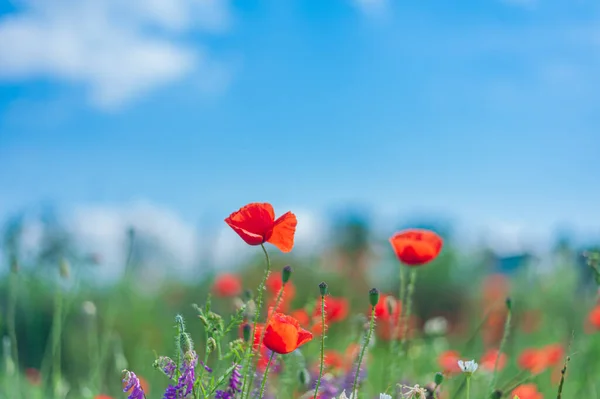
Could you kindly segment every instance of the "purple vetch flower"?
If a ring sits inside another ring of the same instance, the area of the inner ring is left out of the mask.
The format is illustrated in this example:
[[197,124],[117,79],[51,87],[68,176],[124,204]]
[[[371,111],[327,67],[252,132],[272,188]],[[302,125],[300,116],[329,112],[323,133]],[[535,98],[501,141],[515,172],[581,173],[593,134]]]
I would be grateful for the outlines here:
[[[346,375],[342,377],[340,393],[344,391],[351,392],[352,390],[354,380],[356,373],[357,368],[357,364],[355,364],[351,372],[347,373]],[[366,369],[364,366],[359,369],[358,376],[358,386],[365,380],[367,375]]]
[[198,362],[198,358],[195,351],[192,350],[187,352],[184,356],[183,362],[180,369],[181,373],[176,386],[169,385],[164,394],[163,399],[188,399],[191,392],[192,393],[195,380],[195,368]]
[[175,373],[176,369],[176,365],[174,361],[170,358],[166,356],[161,356],[156,360],[154,364],[156,368],[158,368],[164,372],[168,377],[172,379]]
[[143,390],[141,387],[139,379],[136,374],[132,372],[127,370],[123,370],[123,380],[124,385],[123,392],[127,392],[131,391],[128,396],[128,399],[145,399],[145,395]]
[[207,372],[212,373],[213,370],[202,361],[200,361],[200,363]]
[[233,368],[231,376],[229,380],[228,386],[226,390],[217,390],[215,398],[218,399],[234,399],[236,393],[241,392],[241,375],[239,371],[239,366],[237,365]]

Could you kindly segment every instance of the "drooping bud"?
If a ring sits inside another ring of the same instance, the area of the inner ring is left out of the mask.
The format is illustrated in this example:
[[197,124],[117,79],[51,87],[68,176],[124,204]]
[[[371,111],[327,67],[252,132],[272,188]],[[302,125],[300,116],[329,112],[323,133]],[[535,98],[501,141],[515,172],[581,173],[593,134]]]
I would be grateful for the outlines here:
[[307,388],[310,382],[310,375],[309,371],[305,368],[301,369],[298,376],[301,385]]
[[512,299],[509,297],[507,297],[505,303],[507,308],[510,312],[512,309]]
[[210,337],[207,342],[207,350],[210,354],[211,353],[217,348],[217,344],[215,339],[212,337]]
[[441,372],[437,372],[434,377],[434,382],[437,386],[441,385],[444,380],[444,376]]
[[180,334],[180,341],[181,349],[183,353],[186,353],[193,350],[193,342],[189,333],[184,332]]
[[496,390],[491,394],[490,399],[501,399],[503,395],[501,390]]
[[63,258],[60,262],[59,267],[60,276],[64,279],[68,279],[70,275],[70,265],[68,261],[67,260]]
[[322,297],[326,296],[328,292],[328,285],[324,281],[320,283],[319,286],[320,293]]
[[395,315],[396,310],[398,306],[398,302],[397,301],[393,296],[389,295],[385,297],[385,304],[387,312],[391,315]]
[[369,299],[371,306],[375,307],[379,301],[380,294],[378,289],[374,288],[372,288],[369,292]]
[[289,281],[292,273],[292,268],[290,265],[286,265],[282,270],[282,283],[285,284]]
[[242,300],[245,302],[249,302],[253,297],[252,291],[249,289],[245,289],[242,295]]
[[244,341],[247,342],[251,339],[252,329],[251,325],[247,323],[245,324],[244,324],[242,328]]

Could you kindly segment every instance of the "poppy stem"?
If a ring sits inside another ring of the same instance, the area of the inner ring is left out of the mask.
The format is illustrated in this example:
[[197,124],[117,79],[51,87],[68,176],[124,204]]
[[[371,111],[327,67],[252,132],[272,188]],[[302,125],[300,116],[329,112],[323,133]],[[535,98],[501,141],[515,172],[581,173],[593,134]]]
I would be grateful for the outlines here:
[[317,399],[320,385],[323,373],[324,365],[324,352],[325,332],[326,328],[325,323],[325,299],[324,295],[321,295],[321,324],[322,328],[321,337],[320,362],[320,367],[319,376],[316,383],[314,394],[314,399]]
[[568,356],[565,360],[563,368],[561,370],[561,378],[558,389],[557,398],[558,399],[562,399],[562,394],[567,368],[567,366],[570,360],[570,356]]
[[410,278],[406,294],[406,310],[405,317],[403,317],[403,325],[401,343],[401,352],[406,352],[407,348],[408,335],[409,325],[409,321],[411,316],[413,299],[417,276],[417,269],[412,269],[410,274]]
[[374,329],[375,323],[375,306],[372,306],[369,329],[362,347],[358,360],[352,389],[352,396],[350,397],[357,398],[358,396],[357,389],[358,379],[360,372],[361,366],[366,349],[369,345],[371,340],[371,336]]
[[[266,262],[266,269],[262,280],[258,288],[258,293],[256,307],[256,312],[254,316],[252,334],[249,342],[254,344],[254,339],[256,335],[256,329],[261,314],[263,301],[263,293],[265,289],[266,282],[270,274],[271,264],[269,255],[264,244],[260,244],[265,256]],[[252,361],[254,354],[254,345],[250,344],[244,357],[245,359],[247,369],[245,371],[242,386],[242,398],[249,397],[255,374],[255,366]],[[256,350],[260,350],[262,344],[262,340],[260,340]],[[247,386],[248,391],[247,395],[244,394]],[[250,373],[249,380],[248,382],[247,378]],[[263,337],[261,333],[261,338]]]
[[55,305],[52,329],[52,356],[53,360],[52,373],[52,383],[54,395],[56,395],[62,382],[61,371],[61,346],[62,314],[63,304],[61,291],[61,287],[57,287],[57,291],[55,297]]
[[264,396],[264,392],[265,390],[268,373],[270,366],[275,355],[275,351],[272,351],[265,369],[262,380],[260,392],[259,397],[259,399],[262,399]]
[[[400,357],[398,341],[398,336],[400,332],[401,322],[403,318],[402,311],[400,311],[398,315],[398,320],[395,321],[395,324],[392,330],[392,336],[390,342],[390,352],[392,359],[390,370],[390,383],[394,386],[394,377],[396,374],[396,368],[397,362]],[[405,268],[400,264],[399,273],[399,294],[398,299],[399,303],[398,306],[401,306],[405,304],[405,295],[406,287]],[[391,321],[392,319],[392,323],[394,318],[392,314]]]
[[504,326],[504,330],[503,335],[494,364],[492,378],[490,382],[490,387],[489,391],[491,395],[495,391],[498,377],[498,368],[501,355],[507,342],[510,331],[511,322],[512,314],[512,306],[510,300],[511,299],[507,299],[507,314]]

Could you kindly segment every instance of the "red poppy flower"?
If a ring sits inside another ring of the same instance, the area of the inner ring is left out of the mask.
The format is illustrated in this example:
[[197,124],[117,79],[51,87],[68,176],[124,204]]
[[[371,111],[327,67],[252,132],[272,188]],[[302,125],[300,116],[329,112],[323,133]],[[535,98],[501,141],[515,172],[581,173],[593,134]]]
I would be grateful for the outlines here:
[[461,360],[459,352],[454,350],[448,350],[441,353],[438,359],[438,363],[445,374],[456,374],[462,372],[458,364],[458,361]]
[[595,328],[595,329],[600,330],[600,305],[598,306],[597,306],[589,313],[588,318],[589,323]]
[[496,360],[499,356],[498,365],[498,370],[502,370],[505,366],[507,361],[506,355],[503,353],[499,353],[499,351],[495,349],[491,349],[486,352],[481,358],[480,363],[481,367],[490,371],[494,370]]
[[[334,350],[325,350],[324,355],[324,369],[327,370],[332,370],[332,371],[344,369],[346,365],[344,356],[338,352]],[[320,367],[320,362],[315,362],[311,368],[317,375]]]
[[231,214],[225,221],[248,245],[260,245],[266,242],[270,243],[278,248],[283,252],[288,252],[292,250],[294,242],[294,238],[297,222],[296,216],[289,211],[276,220],[273,208],[270,203],[251,203],[241,208],[237,211]]
[[564,350],[561,344],[551,344],[546,346],[542,349],[545,353],[547,361],[549,365],[556,365],[561,363],[564,357]]
[[543,399],[543,395],[537,390],[537,385],[530,383],[528,384],[523,384],[514,389],[511,394],[511,398],[513,397],[517,397],[520,399]]
[[292,352],[300,346],[313,339],[312,333],[300,327],[298,321],[291,316],[279,313],[274,313],[271,318],[265,332],[263,342],[266,347],[275,352],[281,354],[286,354]]
[[233,297],[241,294],[242,290],[242,285],[240,277],[234,274],[224,273],[216,277],[213,287],[214,294],[220,297]]
[[390,242],[399,260],[403,263],[409,266],[418,266],[426,264],[436,258],[440,253],[443,243],[442,238],[432,231],[420,229],[409,229],[397,233],[390,238]]
[[533,374],[538,374],[545,370],[547,366],[547,359],[546,354],[542,351],[538,349],[533,348],[529,348],[522,351],[517,361],[519,367],[525,370],[529,370]]
[[[343,320],[347,317],[349,309],[349,305],[347,299],[343,297],[339,297],[325,296],[325,316],[326,322],[331,323],[338,322]],[[315,306],[314,317],[320,320],[321,316],[321,311],[320,298]]]
[[94,399],[112,399],[114,398],[108,395],[105,395],[101,394],[99,395],[94,396]]

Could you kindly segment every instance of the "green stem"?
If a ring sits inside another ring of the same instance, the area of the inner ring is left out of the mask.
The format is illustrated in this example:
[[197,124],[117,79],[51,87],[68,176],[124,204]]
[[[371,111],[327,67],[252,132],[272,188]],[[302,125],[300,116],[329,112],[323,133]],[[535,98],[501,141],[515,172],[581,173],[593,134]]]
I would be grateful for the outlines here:
[[17,397],[20,397],[20,383],[19,379],[20,377],[18,353],[16,326],[16,307],[18,295],[18,289],[19,277],[17,272],[11,272],[9,279],[9,294],[7,314],[7,326],[9,337],[10,337],[12,358],[15,368],[14,381],[14,385]]
[[259,397],[259,399],[262,399],[264,396],[264,392],[265,390],[268,373],[270,366],[275,355],[275,351],[272,351],[267,364],[265,370],[262,381],[261,386]]
[[53,391],[55,398],[57,395],[58,387],[61,382],[61,345],[62,323],[62,297],[61,288],[57,287],[55,299],[55,309],[53,317],[52,332],[52,357],[53,361],[52,372]]
[[319,376],[317,380],[314,395],[314,399],[317,399],[318,394],[321,381],[323,373],[324,363],[324,350],[325,332],[326,328],[325,323],[325,299],[323,295],[321,297],[321,331],[322,329],[321,338],[320,363],[320,367]]
[[494,364],[494,366],[489,392],[491,395],[495,391],[497,382],[499,361],[502,353],[507,342],[510,331],[511,322],[512,314],[512,306],[509,306],[507,310],[507,315],[505,323],[504,328],[503,336],[501,342]]
[[[397,341],[400,331],[401,321],[403,316],[403,312],[401,311],[395,325],[393,329],[392,338],[390,341],[390,354],[392,358],[390,370],[389,383],[394,385],[394,377],[396,374],[396,368],[399,357],[400,359],[399,346]],[[399,273],[399,287],[398,306],[403,306],[405,303],[405,298],[404,298],[406,289],[405,268],[400,264]],[[392,324],[393,322],[393,315],[391,315]]]
[[[265,256],[267,266],[262,280],[258,288],[258,293],[256,307],[256,312],[254,316],[252,332],[249,346],[244,357],[246,368],[244,375],[242,387],[242,398],[247,397],[245,393],[246,389],[248,389],[248,396],[249,396],[254,378],[255,368],[252,362],[252,358],[254,354],[254,338],[256,334],[256,329],[262,310],[263,294],[267,280],[270,274],[271,264],[269,256],[265,246],[261,243],[261,247]],[[259,341],[257,350],[259,351],[263,341]],[[247,381],[248,374],[252,374],[249,377],[249,381]]]
[[[205,365],[207,365],[209,356],[209,352],[208,343],[209,336],[208,331],[205,330],[205,350],[203,364],[200,370],[200,375],[199,373],[198,381],[201,383],[205,370]],[[198,396],[199,398],[199,393]]]
[[412,305],[417,275],[417,271],[416,268],[412,268],[410,275],[410,279],[407,290],[406,297],[406,313],[403,319],[403,326],[401,344],[401,350],[403,353],[406,352],[406,347],[408,339],[409,322],[412,310]]
[[471,377],[469,374],[466,378],[466,399],[470,399],[470,383]]
[[358,379],[363,358],[367,348],[370,342],[372,333],[374,329],[375,323],[375,308],[373,305],[372,307],[370,319],[370,324],[369,329],[365,341],[363,345],[358,359],[356,371],[353,383],[352,394],[353,399],[358,397],[357,389]]
[[557,399],[562,399],[562,395],[565,378],[565,376],[567,369],[568,362],[570,361],[570,357],[568,356],[565,361],[564,365],[561,371],[561,379],[559,385],[557,396]]

